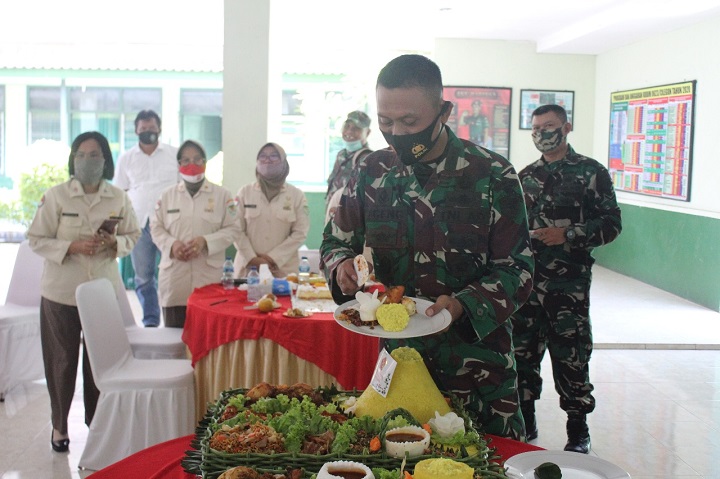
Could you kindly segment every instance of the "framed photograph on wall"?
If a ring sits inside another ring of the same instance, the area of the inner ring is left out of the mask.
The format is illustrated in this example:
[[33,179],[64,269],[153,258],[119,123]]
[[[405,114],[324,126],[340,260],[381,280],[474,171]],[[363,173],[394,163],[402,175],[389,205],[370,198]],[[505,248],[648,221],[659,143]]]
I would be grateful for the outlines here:
[[460,138],[467,139],[479,145],[496,152],[509,160],[511,100],[512,89],[507,87],[444,86],[444,99],[453,103],[453,109],[447,124]]
[[522,89],[520,101],[520,124],[519,126],[521,130],[529,130],[532,128],[531,124],[533,111],[540,106],[548,104],[555,104],[563,107],[567,112],[569,122],[572,123],[574,108],[574,91],[552,90],[544,90]]

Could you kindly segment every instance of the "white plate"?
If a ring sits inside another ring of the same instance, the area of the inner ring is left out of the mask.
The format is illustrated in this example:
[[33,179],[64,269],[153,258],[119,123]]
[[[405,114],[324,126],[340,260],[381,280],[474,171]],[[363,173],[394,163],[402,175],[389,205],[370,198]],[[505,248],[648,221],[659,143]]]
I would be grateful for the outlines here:
[[338,319],[338,315],[344,310],[357,305],[359,301],[355,300],[344,303],[335,309],[334,316],[337,323],[348,330],[364,335],[392,339],[418,337],[430,335],[441,331],[450,325],[452,319],[448,310],[444,309],[432,317],[425,316],[424,311],[434,303],[430,301],[418,298],[410,298],[415,301],[418,312],[410,317],[410,322],[405,330],[398,332],[389,332],[384,330],[381,326],[377,325],[372,328],[365,326],[356,326],[348,322]]
[[533,451],[516,455],[508,459],[505,463],[508,477],[519,479],[535,479],[534,469],[541,464],[547,462],[555,463],[560,467],[563,479],[630,479],[630,475],[618,466],[597,457],[568,451]]

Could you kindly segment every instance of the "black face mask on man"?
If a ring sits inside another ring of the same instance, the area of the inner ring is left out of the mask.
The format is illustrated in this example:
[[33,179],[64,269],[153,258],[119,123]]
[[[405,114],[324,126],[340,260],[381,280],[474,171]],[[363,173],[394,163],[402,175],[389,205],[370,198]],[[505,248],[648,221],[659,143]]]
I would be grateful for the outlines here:
[[139,140],[142,144],[151,145],[157,143],[159,135],[159,133],[152,131],[143,131],[138,134]]
[[395,135],[381,131],[388,144],[393,147],[400,159],[405,165],[410,166],[415,164],[421,160],[436,144],[442,132],[442,128],[434,140],[432,137],[433,132],[437,123],[446,111],[451,102],[445,102],[440,112],[430,124],[427,128],[419,132],[405,135]]

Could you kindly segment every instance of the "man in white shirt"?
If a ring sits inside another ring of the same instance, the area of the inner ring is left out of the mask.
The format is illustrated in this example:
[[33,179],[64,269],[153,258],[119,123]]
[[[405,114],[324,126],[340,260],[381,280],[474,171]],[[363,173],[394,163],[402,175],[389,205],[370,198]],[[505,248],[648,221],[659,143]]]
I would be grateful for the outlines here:
[[136,293],[143,310],[143,324],[147,327],[158,327],[160,322],[160,310],[157,289],[157,264],[160,252],[150,236],[149,219],[162,192],[168,187],[176,184],[180,180],[177,163],[177,148],[160,142],[159,137],[161,133],[161,120],[158,114],[151,110],[142,110],[135,118],[135,131],[139,138],[139,143],[119,156],[114,182],[117,186],[127,191],[135,211],[139,223],[142,228],[142,234],[131,253],[132,266],[135,272],[135,283]]

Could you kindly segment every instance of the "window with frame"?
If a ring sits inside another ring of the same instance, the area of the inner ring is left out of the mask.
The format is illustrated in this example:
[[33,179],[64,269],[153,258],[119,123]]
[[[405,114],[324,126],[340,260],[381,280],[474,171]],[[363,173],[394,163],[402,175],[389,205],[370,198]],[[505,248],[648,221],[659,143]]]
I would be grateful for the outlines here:
[[162,91],[158,88],[146,88],[70,87],[68,91],[69,103],[68,111],[70,122],[70,137],[74,138],[82,132],[93,130],[99,131],[107,138],[115,160],[120,153],[134,146],[137,142],[135,131],[134,120],[139,110],[150,109],[160,113],[162,104]]
[[46,139],[60,141],[62,140],[61,126],[61,87],[28,87],[27,93],[28,97],[28,144],[32,144],[39,140]]
[[[139,110],[150,109],[160,113],[162,105],[162,90],[158,88],[69,87],[65,88],[59,87],[28,87],[28,145],[42,139],[62,141],[63,124],[65,121],[70,141],[84,131],[99,131],[108,139],[113,155],[117,159],[119,153],[128,149],[138,142],[135,133],[134,120]],[[67,105],[67,118],[62,118],[63,102]]]
[[181,141],[192,140],[199,142],[205,150],[209,160],[222,150],[222,107],[223,97],[222,90],[181,89],[180,94],[180,133]]

